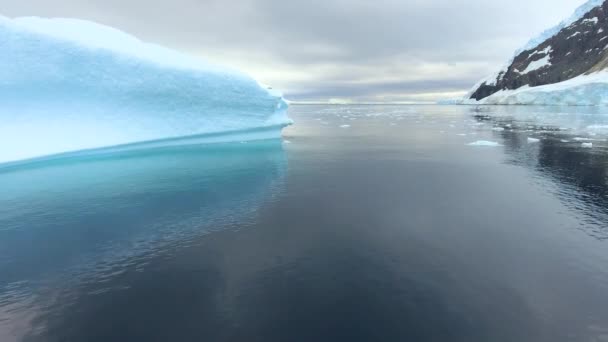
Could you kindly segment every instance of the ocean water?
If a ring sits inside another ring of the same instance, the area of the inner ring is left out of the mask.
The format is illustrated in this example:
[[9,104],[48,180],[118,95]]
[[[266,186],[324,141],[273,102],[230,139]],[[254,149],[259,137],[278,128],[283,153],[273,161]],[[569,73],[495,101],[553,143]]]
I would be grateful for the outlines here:
[[608,108],[424,106],[352,106],[291,106],[290,115],[297,123],[284,131],[284,140],[151,149],[103,155],[76,156],[20,165],[0,166],[0,341],[439,341],[608,341]]

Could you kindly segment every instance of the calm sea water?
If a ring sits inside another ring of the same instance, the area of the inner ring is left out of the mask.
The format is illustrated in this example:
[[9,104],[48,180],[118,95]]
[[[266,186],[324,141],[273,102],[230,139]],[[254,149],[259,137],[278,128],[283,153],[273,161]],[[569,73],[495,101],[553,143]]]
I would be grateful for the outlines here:
[[285,141],[173,148],[59,160],[0,169],[0,341],[303,341],[608,341],[608,109],[577,108],[392,106],[293,106],[290,113],[297,123],[285,131]]

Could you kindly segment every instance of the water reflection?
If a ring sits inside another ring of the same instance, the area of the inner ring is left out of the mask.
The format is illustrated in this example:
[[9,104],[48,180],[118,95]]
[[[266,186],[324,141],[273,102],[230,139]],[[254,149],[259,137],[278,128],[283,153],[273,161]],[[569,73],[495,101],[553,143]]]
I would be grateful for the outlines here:
[[600,114],[607,109],[600,107],[540,107],[536,108],[518,107],[509,108],[499,107],[481,107],[472,109],[472,115],[476,121],[491,125],[494,129],[493,135],[500,140],[508,156],[507,162],[518,165],[524,165],[540,173],[539,180],[552,179],[558,187],[551,190],[570,208],[584,216],[582,222],[584,226],[590,228],[585,231],[598,239],[608,239],[608,227],[603,223],[608,222],[608,116]]
[[[84,160],[56,160],[43,165],[0,170],[0,308],[0,341],[20,340],[26,331],[33,337],[45,330],[46,311],[70,305],[75,299],[128,289],[128,282],[119,281],[126,268],[142,272],[149,264],[149,260],[162,258],[193,243],[201,235],[235,226],[238,221],[240,228],[254,218],[259,208],[272,199],[281,189],[287,166],[280,141],[152,150],[88,158]],[[87,293],[81,293],[75,288],[86,288]]]

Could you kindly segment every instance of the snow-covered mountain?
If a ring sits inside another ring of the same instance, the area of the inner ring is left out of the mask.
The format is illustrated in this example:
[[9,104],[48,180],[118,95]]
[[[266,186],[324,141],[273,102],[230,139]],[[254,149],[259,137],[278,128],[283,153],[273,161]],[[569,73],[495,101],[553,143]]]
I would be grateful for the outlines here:
[[247,75],[237,71],[212,65],[198,59],[157,45],[145,43],[130,35],[110,27],[82,20],[67,19],[24,18],[8,19],[0,16],[0,163],[69,152],[112,147],[129,149],[170,144],[237,141],[280,138],[282,128],[292,122],[287,116],[287,104],[279,92],[264,87]]
[[556,26],[544,32],[518,51],[502,70],[478,83],[464,99],[463,103],[480,104],[527,104],[550,105],[608,105],[608,0],[590,0],[576,10],[572,16]]

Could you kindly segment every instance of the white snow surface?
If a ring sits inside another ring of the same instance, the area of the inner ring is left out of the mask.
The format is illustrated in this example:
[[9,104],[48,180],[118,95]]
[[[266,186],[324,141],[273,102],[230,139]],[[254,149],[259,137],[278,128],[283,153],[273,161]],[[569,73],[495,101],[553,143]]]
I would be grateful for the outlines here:
[[550,61],[551,57],[550,55],[546,55],[546,56],[539,60],[533,61],[529,63],[525,70],[520,73],[525,74],[542,68],[547,66],[551,66],[551,62]]
[[0,148],[0,163],[76,151],[147,142],[161,145],[169,139],[172,145],[186,137],[195,139],[197,143],[279,138],[283,127],[292,122],[287,116],[287,103],[279,92],[263,86],[247,75],[232,69],[215,66],[195,58],[157,45],[145,43],[134,37],[113,28],[82,20],[72,19],[48,19],[31,17],[11,19],[0,16]]
[[598,23],[599,21],[600,20],[596,17],[589,19],[585,19],[581,22],[585,24],[587,23],[590,23],[594,25]]
[[528,57],[528,59],[537,54],[547,55],[552,53],[553,51],[552,46],[548,45],[544,50],[540,51],[537,50],[531,53]]
[[156,63],[160,65],[208,71],[214,71],[231,72],[238,76],[238,71],[206,63],[203,60],[186,55],[159,45],[142,42],[136,37],[111,27],[81,19],[61,18],[19,17],[11,20],[14,27],[51,38],[72,42],[84,48],[108,50],[136,58]]

